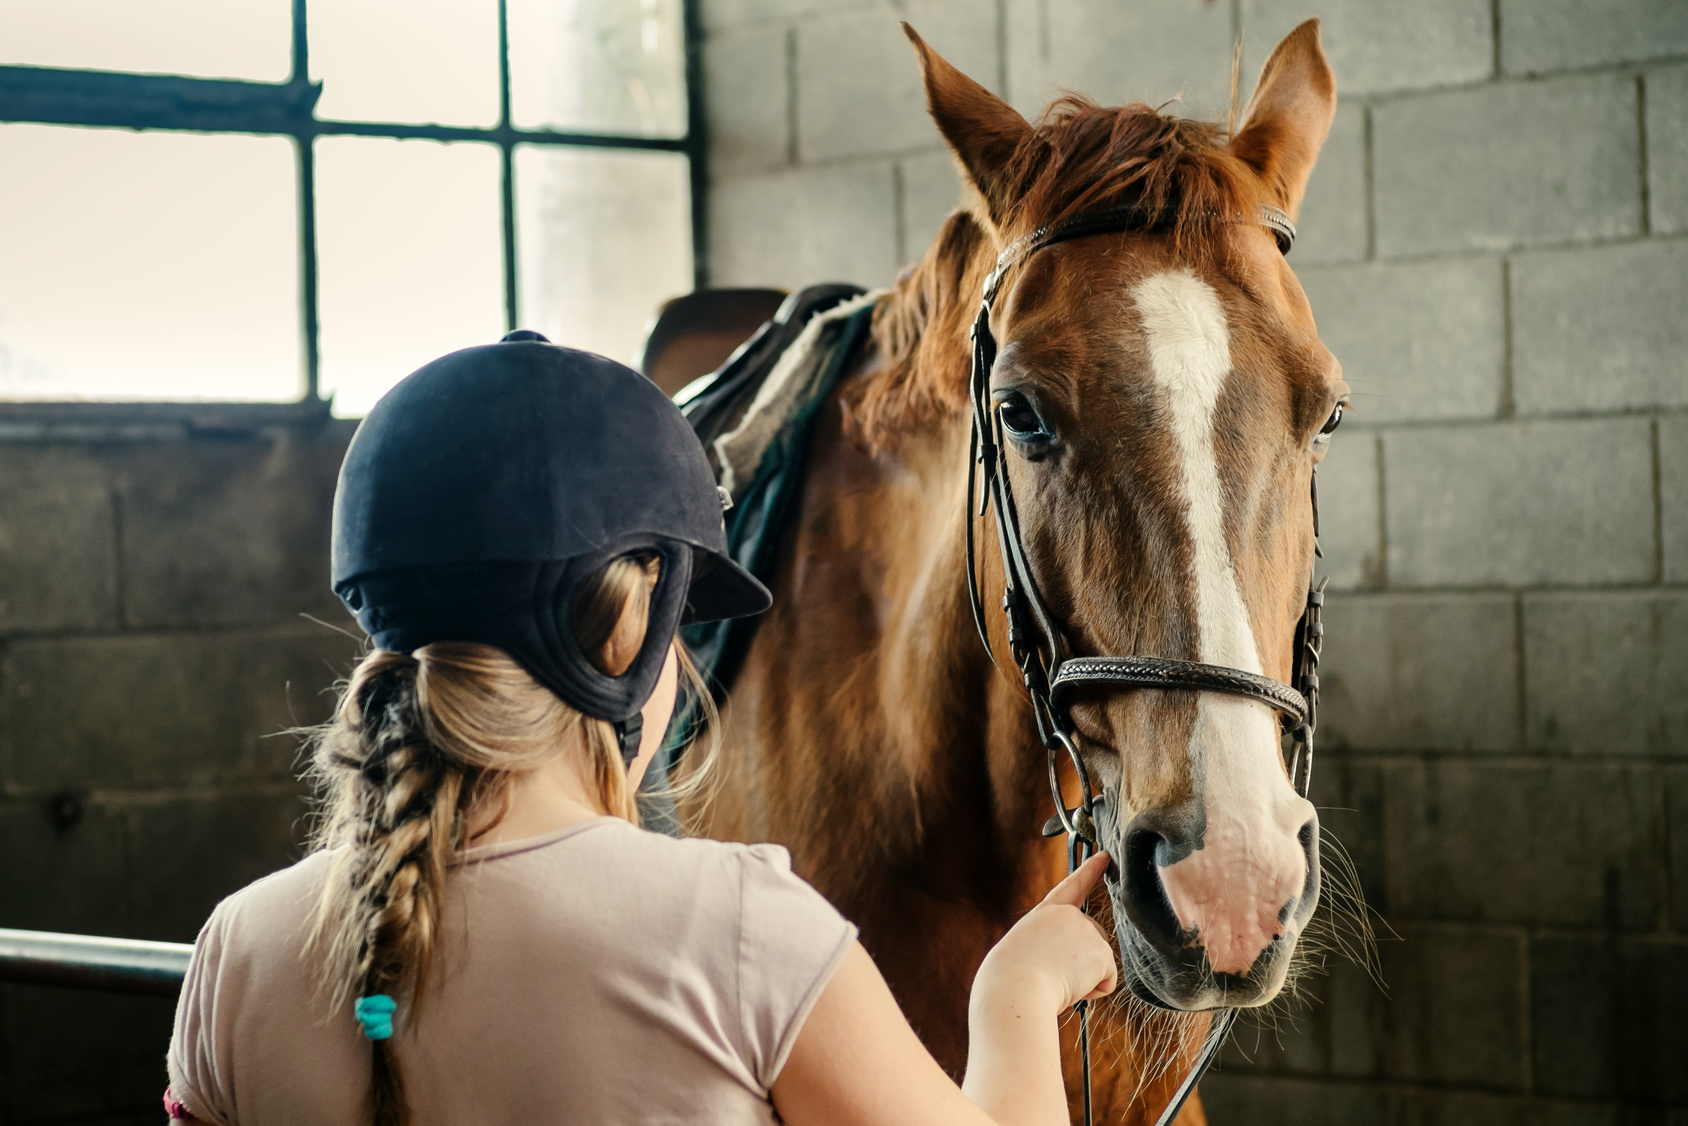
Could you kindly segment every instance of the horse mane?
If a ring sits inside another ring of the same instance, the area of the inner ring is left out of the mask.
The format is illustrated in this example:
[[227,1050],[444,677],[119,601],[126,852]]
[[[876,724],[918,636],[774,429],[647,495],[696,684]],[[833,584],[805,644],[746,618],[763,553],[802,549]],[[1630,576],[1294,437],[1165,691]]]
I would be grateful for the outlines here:
[[921,261],[900,275],[890,296],[876,310],[871,334],[883,364],[869,377],[845,389],[846,433],[863,448],[879,453],[900,434],[954,413],[966,405],[970,358],[967,329],[975,315],[983,281],[1002,245],[1042,226],[1084,213],[1129,206],[1143,209],[1146,227],[1169,230],[1179,251],[1195,250],[1213,227],[1253,210],[1262,190],[1255,170],[1226,148],[1227,126],[1178,118],[1140,103],[1107,108],[1071,93],[1057,100],[1017,147],[1001,174],[1007,182],[1026,185],[996,238],[982,215],[983,202],[970,190],[970,205],[951,213]]

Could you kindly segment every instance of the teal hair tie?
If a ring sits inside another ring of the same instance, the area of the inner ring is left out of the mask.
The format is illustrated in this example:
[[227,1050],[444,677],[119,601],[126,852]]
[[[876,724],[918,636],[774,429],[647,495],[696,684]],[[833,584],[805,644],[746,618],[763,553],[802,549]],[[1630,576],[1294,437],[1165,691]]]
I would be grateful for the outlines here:
[[389,1039],[393,1034],[392,1016],[397,1007],[395,999],[386,994],[377,994],[357,998],[354,1005],[354,1015],[361,1025],[365,1036],[373,1041]]

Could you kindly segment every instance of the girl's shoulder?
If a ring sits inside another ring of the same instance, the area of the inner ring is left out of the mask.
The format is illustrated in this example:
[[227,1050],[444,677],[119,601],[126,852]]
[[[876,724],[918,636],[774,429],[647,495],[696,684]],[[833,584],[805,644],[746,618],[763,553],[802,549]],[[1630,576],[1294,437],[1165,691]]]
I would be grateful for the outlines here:
[[263,877],[229,895],[217,905],[205,923],[196,942],[196,957],[222,960],[262,958],[268,953],[291,958],[303,946],[306,926],[314,912],[339,850],[314,851],[295,863]]

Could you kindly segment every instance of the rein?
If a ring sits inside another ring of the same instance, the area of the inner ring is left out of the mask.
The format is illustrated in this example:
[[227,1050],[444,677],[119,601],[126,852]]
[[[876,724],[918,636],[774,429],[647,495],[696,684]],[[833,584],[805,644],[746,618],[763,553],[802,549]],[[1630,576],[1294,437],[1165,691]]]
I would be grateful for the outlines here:
[[[1067,700],[1075,689],[1100,685],[1126,689],[1152,688],[1220,692],[1261,702],[1277,711],[1293,742],[1288,778],[1304,799],[1310,786],[1319,681],[1316,674],[1322,646],[1323,583],[1312,584],[1294,636],[1292,685],[1236,668],[1155,656],[1076,657],[1040,594],[1025,550],[1017,508],[1004,463],[1001,414],[989,408],[989,379],[999,349],[989,326],[992,308],[1006,271],[1046,246],[1093,234],[1152,229],[1163,218],[1161,212],[1135,206],[1082,215],[1044,226],[1007,246],[984,282],[981,306],[971,329],[972,361],[969,384],[972,415],[965,524],[968,592],[975,624],[987,653],[995,663],[977,579],[974,518],[993,508],[1005,579],[1002,606],[1007,619],[1009,650],[1031,699],[1038,734],[1047,751],[1048,778],[1056,813],[1043,828],[1044,836],[1067,835],[1069,873],[1097,850],[1095,809],[1104,796],[1094,790],[1076,740]],[[1196,1061],[1155,1124],[1169,1126],[1216,1057],[1237,1015],[1236,1008],[1218,1009]],[[1078,1002],[1085,1126],[1093,1122],[1088,1000]],[[1285,212],[1262,205],[1257,221],[1274,235],[1281,253],[1289,253],[1296,230]],[[1066,808],[1058,777],[1058,751],[1072,762],[1083,792],[1077,807]],[[1319,555],[1316,474],[1312,486],[1315,555]],[[976,511],[974,505],[975,476],[984,477]]]

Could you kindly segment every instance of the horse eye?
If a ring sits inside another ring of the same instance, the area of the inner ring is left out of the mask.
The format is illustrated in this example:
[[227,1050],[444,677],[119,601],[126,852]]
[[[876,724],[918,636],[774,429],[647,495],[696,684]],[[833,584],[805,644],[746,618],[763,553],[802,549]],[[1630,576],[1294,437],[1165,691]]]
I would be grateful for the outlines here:
[[1328,420],[1321,429],[1320,434],[1328,435],[1335,431],[1342,421],[1344,410],[1344,404],[1339,403]]
[[1017,394],[1005,397],[999,408],[1004,427],[1015,437],[1024,440],[1035,439],[1046,435],[1046,431],[1039,417],[1024,398]]

